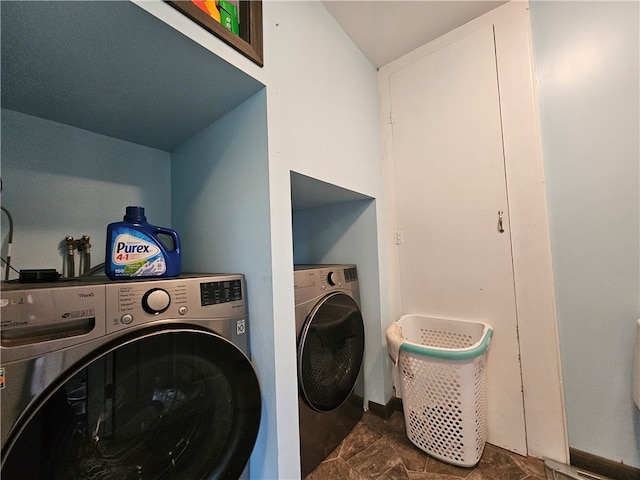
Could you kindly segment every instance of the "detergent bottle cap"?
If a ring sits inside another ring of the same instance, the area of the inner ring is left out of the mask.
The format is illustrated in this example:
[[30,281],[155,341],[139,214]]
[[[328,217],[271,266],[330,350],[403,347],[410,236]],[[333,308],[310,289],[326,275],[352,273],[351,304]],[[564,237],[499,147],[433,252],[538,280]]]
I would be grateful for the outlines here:
[[144,208],[137,206],[126,206],[126,213],[122,220],[133,223],[141,223],[146,222],[146,217],[144,214]]

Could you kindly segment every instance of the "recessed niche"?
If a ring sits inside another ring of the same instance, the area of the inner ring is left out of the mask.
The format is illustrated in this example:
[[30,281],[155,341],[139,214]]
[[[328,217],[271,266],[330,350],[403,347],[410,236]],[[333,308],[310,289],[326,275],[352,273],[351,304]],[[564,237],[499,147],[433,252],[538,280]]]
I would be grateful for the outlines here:
[[373,200],[369,196],[344,188],[304,175],[291,171],[291,198],[293,210],[301,210],[349,202],[368,200]]
[[354,263],[362,265],[368,264],[373,265],[377,263],[376,224],[376,214],[375,201],[372,197],[300,174],[291,171],[293,253],[294,263],[316,264],[325,263]]
[[3,2],[1,20],[2,108],[16,111],[138,144],[169,151],[225,115],[265,86],[130,1],[50,1],[46,2]]

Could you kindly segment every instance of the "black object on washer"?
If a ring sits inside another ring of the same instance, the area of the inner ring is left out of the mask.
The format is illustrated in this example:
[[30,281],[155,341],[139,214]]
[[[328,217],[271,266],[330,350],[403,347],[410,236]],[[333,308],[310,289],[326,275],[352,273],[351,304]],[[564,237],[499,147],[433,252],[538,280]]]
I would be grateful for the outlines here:
[[51,285],[3,289],[3,327],[1,343],[5,384],[2,394],[2,478],[39,479],[235,479],[247,476],[246,466],[256,439],[262,414],[258,378],[248,358],[247,325],[243,275],[182,277],[178,279],[129,282],[61,282]]
[[359,305],[359,290],[356,265],[296,265],[294,272],[298,361],[300,450],[302,478],[306,476],[336,448],[363,416],[364,391],[362,370],[365,344],[364,325]]

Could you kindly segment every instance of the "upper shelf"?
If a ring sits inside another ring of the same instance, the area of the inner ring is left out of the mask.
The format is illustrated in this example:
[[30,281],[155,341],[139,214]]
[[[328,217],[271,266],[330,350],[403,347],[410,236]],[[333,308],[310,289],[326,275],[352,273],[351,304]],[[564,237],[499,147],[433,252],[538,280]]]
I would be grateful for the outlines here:
[[191,1],[179,0],[164,0],[169,4],[190,18],[204,28],[235,49],[261,67],[263,66],[262,23],[262,0],[240,0],[239,5],[239,35],[233,34],[210,16],[205,13]]
[[131,2],[123,1],[96,2],[67,1],[63,2],[2,2],[1,17],[2,107],[169,152],[198,132],[211,124],[264,87],[260,82],[233,66]]
[[304,210],[341,204],[360,201],[371,201],[373,198],[357,192],[350,190],[292,171],[290,172],[291,190],[291,201],[293,210]]

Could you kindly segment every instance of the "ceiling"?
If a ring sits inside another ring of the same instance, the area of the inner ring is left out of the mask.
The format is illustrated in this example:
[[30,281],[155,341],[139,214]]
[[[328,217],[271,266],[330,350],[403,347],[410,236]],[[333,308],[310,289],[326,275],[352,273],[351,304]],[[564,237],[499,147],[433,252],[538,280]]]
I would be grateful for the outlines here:
[[505,1],[465,0],[446,0],[442,1],[430,0],[324,0],[323,4],[347,34],[374,66],[378,68],[481,15],[507,2]]

